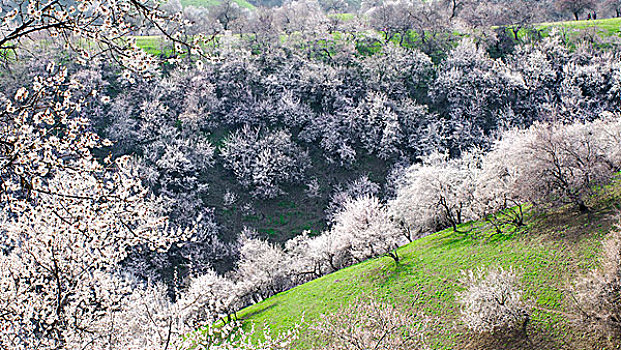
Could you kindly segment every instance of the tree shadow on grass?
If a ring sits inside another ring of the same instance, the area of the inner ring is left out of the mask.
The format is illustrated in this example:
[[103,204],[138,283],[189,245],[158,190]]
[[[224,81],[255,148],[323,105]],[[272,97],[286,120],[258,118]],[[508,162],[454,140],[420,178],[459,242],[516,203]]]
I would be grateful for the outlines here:
[[549,240],[576,242],[581,240],[587,237],[609,231],[618,220],[615,211],[608,208],[597,208],[588,214],[579,212],[570,208],[550,209],[544,214],[540,214],[534,221],[531,231],[546,236]]
[[[244,314],[242,317],[239,317],[239,320],[247,320],[263,314],[278,305],[278,303],[272,303],[269,305],[264,306],[263,304],[255,310],[249,313]],[[261,304],[254,304],[255,306]]]
[[558,343],[558,339],[554,339],[543,334],[530,335],[527,337],[520,331],[516,331],[511,333],[499,334],[501,333],[475,335],[469,332],[466,337],[464,349],[471,350],[488,350],[492,349],[497,350],[548,350],[571,349],[565,342]]

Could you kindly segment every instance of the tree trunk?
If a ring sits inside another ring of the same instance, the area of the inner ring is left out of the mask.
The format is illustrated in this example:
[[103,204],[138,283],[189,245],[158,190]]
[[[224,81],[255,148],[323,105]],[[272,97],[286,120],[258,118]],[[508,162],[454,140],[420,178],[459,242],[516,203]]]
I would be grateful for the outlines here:
[[579,12],[573,12],[576,22],[577,21],[579,20]]
[[523,209],[521,204],[517,204],[517,210],[510,208],[508,210],[513,216],[512,222],[516,227],[520,227],[524,225],[524,216]]
[[532,345],[532,342],[528,335],[527,331],[527,327],[530,320],[530,316],[527,314],[526,313],[524,321],[522,324],[522,331],[523,335],[526,339],[528,342],[528,343]]
[[403,231],[401,232],[404,232],[404,235],[409,242],[413,242],[411,229],[409,227],[405,227]]
[[456,14],[457,8],[456,0],[452,0],[452,6],[450,19],[451,21],[455,18]]
[[332,271],[338,271],[339,269],[335,267],[333,260],[334,260],[334,257],[330,256],[329,263],[330,267],[334,270]]
[[[496,232],[495,231],[495,235],[500,235],[504,234],[503,233],[502,228],[502,222],[498,220],[497,219],[493,214],[491,214],[486,217],[486,221],[491,225],[492,225]],[[494,236],[494,234],[493,234],[489,236],[491,237]]]
[[400,259],[397,252],[395,251],[391,251],[393,252],[388,252],[387,255],[392,258],[395,262],[397,264],[398,264]]
[[521,28],[518,26],[516,26],[513,30],[514,38],[517,43],[519,40],[519,35],[518,35]]
[[578,203],[578,207],[581,213],[589,213],[590,211],[589,207],[583,202],[585,201],[579,200],[578,199],[577,205]]

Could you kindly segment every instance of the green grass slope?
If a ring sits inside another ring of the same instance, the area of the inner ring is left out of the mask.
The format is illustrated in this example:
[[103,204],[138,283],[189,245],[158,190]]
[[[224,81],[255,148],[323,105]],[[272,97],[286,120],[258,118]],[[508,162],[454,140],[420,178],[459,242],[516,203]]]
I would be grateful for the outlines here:
[[[459,305],[456,301],[456,293],[461,290],[459,283],[462,270],[492,266],[512,267],[520,273],[526,300],[534,305],[532,319],[528,330],[532,343],[496,339],[488,348],[541,349],[604,349],[606,342],[572,325],[569,315],[575,307],[569,292],[572,283],[577,277],[598,266],[602,241],[616,221],[614,214],[619,203],[621,186],[617,184],[608,188],[596,201],[596,211],[590,218],[567,209],[535,214],[531,212],[526,226],[503,235],[493,235],[493,230],[483,222],[469,223],[463,226],[472,228],[471,234],[467,236],[447,230],[431,235],[400,248],[398,252],[402,258],[399,264],[387,257],[372,259],[323,277],[274,296],[239,312],[237,317],[259,328],[268,323],[273,331],[283,331],[303,318],[310,325],[324,313],[332,312],[362,294],[391,302],[398,306],[412,306],[415,311],[432,317],[435,324],[428,334],[433,349],[480,349],[481,340],[473,343],[473,335],[468,333],[459,322]],[[302,340],[298,348],[305,349],[310,346]]]
[[545,29],[550,29],[556,27],[562,27],[570,29],[576,29],[580,30],[590,28],[597,28],[603,31],[604,34],[615,35],[619,33],[621,25],[621,18],[610,18],[606,19],[571,21],[557,22],[541,23],[537,25],[538,28]]

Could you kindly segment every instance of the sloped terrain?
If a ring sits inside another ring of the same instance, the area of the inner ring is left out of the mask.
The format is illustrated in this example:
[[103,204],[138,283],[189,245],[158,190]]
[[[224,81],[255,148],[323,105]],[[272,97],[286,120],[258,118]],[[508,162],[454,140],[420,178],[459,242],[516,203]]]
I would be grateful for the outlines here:
[[596,28],[602,31],[602,34],[611,35],[616,35],[619,33],[621,24],[621,18],[609,18],[605,19],[572,21],[556,22],[541,23],[536,26],[542,29],[554,28],[558,28],[563,27],[569,29],[577,29]]
[[[528,224],[518,229],[506,228],[504,234],[498,236],[483,220],[462,225],[461,229],[472,229],[468,234],[458,234],[449,229],[430,235],[398,249],[401,260],[398,265],[388,257],[372,259],[294,288],[240,311],[237,317],[260,328],[265,322],[275,331],[283,331],[303,318],[306,328],[325,313],[333,312],[362,295],[375,297],[432,317],[433,323],[427,335],[433,349],[477,349],[481,348],[508,349],[593,349],[612,348],[606,340],[587,333],[571,321],[576,309],[570,290],[573,281],[590,270],[598,267],[602,240],[614,226],[619,197],[619,183],[605,189],[594,201],[597,209],[591,215],[579,214],[571,208],[542,211],[529,210]],[[522,287],[525,292],[523,298],[533,306],[532,317],[528,327],[530,339],[496,336],[492,339],[477,339],[459,323],[460,307],[456,300],[456,293],[462,289],[459,282],[462,270],[491,267],[511,268],[521,274]],[[309,342],[303,336],[299,349],[310,348]]]

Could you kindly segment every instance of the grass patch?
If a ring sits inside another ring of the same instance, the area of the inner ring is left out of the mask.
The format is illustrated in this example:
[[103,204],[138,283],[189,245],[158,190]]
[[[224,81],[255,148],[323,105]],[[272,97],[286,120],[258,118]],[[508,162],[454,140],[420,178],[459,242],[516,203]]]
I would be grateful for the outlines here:
[[168,54],[172,53],[172,45],[167,45],[167,41],[163,40],[161,36],[152,35],[150,36],[135,36],[137,46],[152,55],[157,56],[164,54]]
[[608,33],[608,35],[615,35],[619,33],[621,24],[621,18],[607,18],[609,19],[587,20],[573,21],[553,22],[541,23],[537,25],[538,28],[543,29],[550,29],[556,27],[564,27],[569,29],[573,29],[582,30],[590,28],[598,28]]

